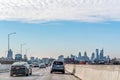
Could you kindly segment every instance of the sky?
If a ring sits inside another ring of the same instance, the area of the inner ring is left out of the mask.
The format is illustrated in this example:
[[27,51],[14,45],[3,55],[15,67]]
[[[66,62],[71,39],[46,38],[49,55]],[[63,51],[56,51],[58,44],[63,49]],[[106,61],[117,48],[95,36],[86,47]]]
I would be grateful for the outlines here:
[[118,0],[4,0],[6,1],[0,0],[0,57],[4,56],[5,57],[7,55],[8,39],[7,37],[9,33],[16,32],[16,34],[10,36],[10,48],[13,50],[14,54],[19,53],[20,53],[20,44],[25,44],[23,47],[23,53],[26,53],[26,49],[28,49],[27,53],[28,57],[34,56],[39,58],[46,57],[52,57],[56,58],[60,55],[63,55],[68,56],[71,54],[78,55],[79,52],[82,52],[82,55],[86,50],[88,54],[89,57],[93,51],[94,53],[96,48],[100,49],[104,49],[105,53],[105,55],[110,55],[110,57],[120,57],[120,41],[120,15],[119,17],[120,11],[120,1]]

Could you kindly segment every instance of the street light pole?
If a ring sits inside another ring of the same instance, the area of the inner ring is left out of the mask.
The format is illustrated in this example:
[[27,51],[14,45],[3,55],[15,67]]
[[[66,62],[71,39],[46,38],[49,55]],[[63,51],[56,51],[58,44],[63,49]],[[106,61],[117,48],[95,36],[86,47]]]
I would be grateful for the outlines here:
[[10,48],[10,35],[16,34],[16,32],[8,34],[8,52]]

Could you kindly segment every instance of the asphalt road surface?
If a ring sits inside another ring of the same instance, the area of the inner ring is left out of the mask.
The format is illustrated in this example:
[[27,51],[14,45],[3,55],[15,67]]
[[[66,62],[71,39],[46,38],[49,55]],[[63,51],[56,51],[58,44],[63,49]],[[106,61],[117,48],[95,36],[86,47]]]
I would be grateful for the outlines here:
[[37,68],[33,68],[33,74],[30,76],[25,77],[27,76],[15,76],[11,77],[9,73],[9,72],[4,73],[0,73],[0,80],[79,80],[79,79],[66,72],[65,74],[57,73],[55,73],[51,74],[50,72],[50,68],[42,69]]

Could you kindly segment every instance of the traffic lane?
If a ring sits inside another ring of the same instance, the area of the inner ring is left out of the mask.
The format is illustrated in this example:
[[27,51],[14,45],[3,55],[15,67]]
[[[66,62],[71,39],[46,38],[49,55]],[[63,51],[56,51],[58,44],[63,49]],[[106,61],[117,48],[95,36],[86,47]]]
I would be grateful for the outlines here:
[[36,69],[33,73],[33,75],[27,77],[25,76],[10,77],[9,74],[10,73],[4,73],[1,75],[0,76],[0,80],[80,80],[68,73],[63,74],[59,73],[55,73],[51,74],[50,72],[50,68],[42,69],[38,69],[40,68]]
[[[65,74],[59,73],[57,71],[56,73],[53,73],[52,74],[50,73],[50,68],[42,69],[41,72],[38,74],[37,75],[33,75],[33,76],[38,76],[36,79],[33,80],[81,80],[75,77],[73,75],[71,75],[71,73],[65,72]],[[39,76],[38,76],[39,75]]]
[[57,73],[52,73],[54,74],[50,74],[49,79],[44,78],[43,80],[79,80],[79,79],[70,74],[66,73],[65,74]]
[[[65,72],[65,74],[59,73],[58,72],[54,73],[51,74],[50,72],[50,68],[45,68],[47,69],[42,69],[40,73],[35,75],[31,75],[34,76],[39,76],[34,79],[35,80],[80,80],[80,79],[75,77],[72,75],[70,74],[72,73]],[[32,80],[31,78],[30,80]]]
[[2,73],[0,73],[0,80],[32,80],[36,79],[39,75],[40,72],[43,73],[42,71],[44,71],[38,68],[33,68],[32,72],[33,70],[33,75],[31,76],[15,76],[11,77],[10,74],[10,72]]

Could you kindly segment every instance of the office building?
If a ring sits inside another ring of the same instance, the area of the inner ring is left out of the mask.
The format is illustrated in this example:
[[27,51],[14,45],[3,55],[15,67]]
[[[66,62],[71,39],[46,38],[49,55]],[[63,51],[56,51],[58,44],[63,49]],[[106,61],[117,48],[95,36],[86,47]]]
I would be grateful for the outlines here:
[[30,60],[32,64],[35,60],[35,58],[34,57],[30,57]]
[[100,60],[103,60],[104,58],[104,52],[103,48],[100,52]]
[[81,52],[79,52],[78,57],[79,58],[81,58]]
[[99,49],[96,49],[96,60],[99,60]]
[[95,58],[95,53],[93,51],[91,58],[92,62]]
[[7,59],[13,59],[13,52],[10,48],[10,50],[8,50]]
[[15,60],[18,61],[22,61],[22,54],[16,54],[15,56]]
[[27,61],[28,59],[26,54],[24,54],[24,61]]
[[64,55],[60,55],[59,57],[58,55],[58,60],[61,61],[65,62],[64,61]]

